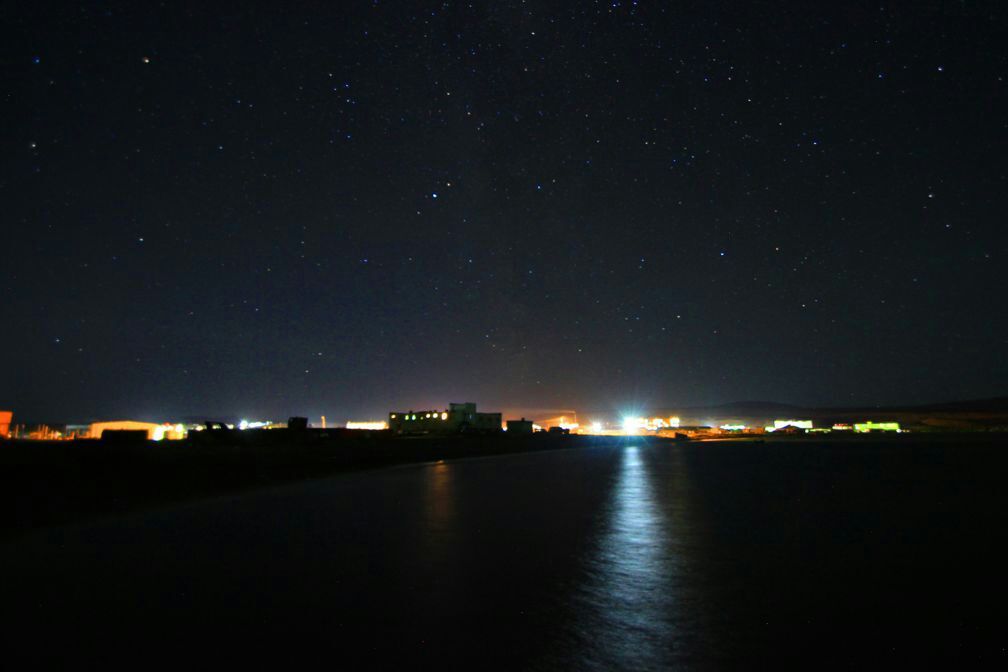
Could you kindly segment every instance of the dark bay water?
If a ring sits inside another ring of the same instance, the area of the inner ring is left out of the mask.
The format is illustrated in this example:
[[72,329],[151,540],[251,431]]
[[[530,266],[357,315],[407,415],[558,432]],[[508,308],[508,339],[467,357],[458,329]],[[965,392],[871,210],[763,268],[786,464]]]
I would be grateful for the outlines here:
[[966,667],[996,667],[1008,660],[1008,612],[1005,602],[1008,444],[997,441],[899,441],[875,443],[710,443],[675,447],[639,445],[532,453],[362,472],[34,534],[0,546],[5,649],[11,655],[93,662],[287,662],[319,655],[329,666],[485,668],[512,669],[723,669],[782,663],[863,669],[952,659]]

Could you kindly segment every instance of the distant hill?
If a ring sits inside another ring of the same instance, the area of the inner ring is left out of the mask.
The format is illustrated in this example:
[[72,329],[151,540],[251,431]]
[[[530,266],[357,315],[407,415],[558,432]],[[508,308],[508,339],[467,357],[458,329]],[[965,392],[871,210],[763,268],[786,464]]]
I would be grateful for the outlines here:
[[783,403],[767,401],[738,401],[711,407],[707,407],[707,410],[719,409],[725,412],[758,412],[789,413],[804,410],[804,407]]
[[908,407],[904,410],[931,411],[1008,413],[1008,397],[996,397],[985,399],[947,402]]

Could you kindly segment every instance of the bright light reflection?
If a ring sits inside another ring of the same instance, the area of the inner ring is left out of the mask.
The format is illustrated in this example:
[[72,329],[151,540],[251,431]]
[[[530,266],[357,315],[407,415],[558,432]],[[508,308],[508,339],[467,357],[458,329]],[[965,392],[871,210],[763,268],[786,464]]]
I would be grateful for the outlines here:
[[578,630],[590,633],[592,654],[601,669],[645,669],[665,656],[675,635],[673,624],[678,596],[675,589],[676,577],[680,570],[677,556],[671,552],[672,520],[658,498],[652,483],[646,451],[630,445],[623,452],[618,474],[607,508],[607,522],[587,563],[588,575],[593,578],[578,590]]

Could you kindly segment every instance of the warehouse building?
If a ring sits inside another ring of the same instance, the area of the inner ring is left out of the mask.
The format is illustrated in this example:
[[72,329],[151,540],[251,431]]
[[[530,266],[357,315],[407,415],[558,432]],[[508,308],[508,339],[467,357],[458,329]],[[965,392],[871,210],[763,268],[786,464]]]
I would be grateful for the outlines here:
[[129,431],[133,432],[146,431],[148,440],[179,440],[185,438],[187,433],[185,427],[181,425],[162,424],[125,420],[97,422],[90,425],[88,434],[89,438],[100,439],[105,431],[118,432]]

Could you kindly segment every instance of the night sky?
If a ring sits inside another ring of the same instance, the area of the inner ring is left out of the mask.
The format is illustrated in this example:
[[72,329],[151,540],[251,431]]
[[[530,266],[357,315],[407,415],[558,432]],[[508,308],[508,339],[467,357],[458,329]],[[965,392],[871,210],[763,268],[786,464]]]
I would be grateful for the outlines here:
[[482,3],[332,2],[280,9],[241,3],[92,3],[4,7],[0,108],[0,297],[0,404],[22,419],[171,418],[196,415],[382,417],[391,408],[419,408],[472,400],[487,408],[647,409],[759,399],[814,405],[914,403],[1005,395],[1008,376],[1008,165],[1008,22],[999,4],[962,1],[900,3],[654,2],[495,2]]

